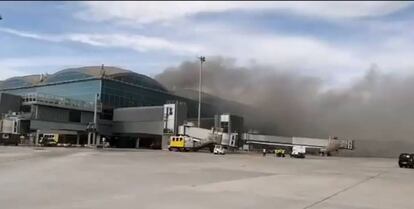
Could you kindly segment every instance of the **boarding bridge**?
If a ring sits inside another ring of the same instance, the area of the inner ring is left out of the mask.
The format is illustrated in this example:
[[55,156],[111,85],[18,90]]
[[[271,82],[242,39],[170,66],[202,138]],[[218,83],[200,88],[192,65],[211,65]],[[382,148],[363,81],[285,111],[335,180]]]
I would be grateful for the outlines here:
[[298,146],[303,146],[309,148],[314,148],[329,152],[330,151],[335,151],[340,149],[344,149],[353,150],[353,140],[342,139],[338,139],[335,137],[331,137],[328,139],[315,138],[301,137],[286,137],[269,135],[265,135],[245,133],[242,138],[246,145],[253,144],[275,146],[289,147]]
[[215,130],[214,128],[210,129],[199,128],[194,126],[182,125],[183,126],[179,126],[179,130],[178,134],[181,135],[190,137],[197,144],[201,146],[201,145],[208,144],[218,144],[229,147],[236,147],[237,145],[237,133],[226,133],[219,130]]

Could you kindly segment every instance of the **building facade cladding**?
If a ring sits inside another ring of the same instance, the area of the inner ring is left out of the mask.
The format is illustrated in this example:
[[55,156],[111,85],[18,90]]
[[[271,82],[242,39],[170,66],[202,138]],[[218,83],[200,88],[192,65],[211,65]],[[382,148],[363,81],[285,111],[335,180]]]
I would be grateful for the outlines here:
[[0,94],[0,114],[7,113],[10,111],[15,112],[19,112],[20,110],[21,102],[21,98],[17,96],[8,94]]
[[39,106],[37,105],[34,107],[38,109],[34,110],[36,113],[36,119],[41,120],[47,121],[62,122],[69,122],[69,110],[51,107],[45,106]]

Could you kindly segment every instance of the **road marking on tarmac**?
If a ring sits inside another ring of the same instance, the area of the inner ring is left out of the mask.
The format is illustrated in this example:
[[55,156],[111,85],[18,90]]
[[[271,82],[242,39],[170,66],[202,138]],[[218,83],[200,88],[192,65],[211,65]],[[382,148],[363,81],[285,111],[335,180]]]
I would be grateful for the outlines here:
[[308,209],[320,204],[338,195],[351,189],[369,181],[374,179],[387,172],[388,171],[383,171],[373,176],[370,176],[358,182],[347,187],[332,194],[324,198],[309,205],[304,207],[303,209]]

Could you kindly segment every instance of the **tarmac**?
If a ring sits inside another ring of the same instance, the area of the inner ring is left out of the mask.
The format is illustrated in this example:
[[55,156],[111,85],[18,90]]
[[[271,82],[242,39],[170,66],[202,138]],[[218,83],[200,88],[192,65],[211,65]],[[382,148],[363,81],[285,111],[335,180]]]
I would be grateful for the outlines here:
[[8,147],[1,146],[0,151],[0,208],[5,209],[122,209],[126,208],[153,209],[176,209],[247,208],[273,209],[277,208],[290,209],[360,209],[399,208],[403,209],[414,208],[414,169],[400,169],[397,164],[397,159],[370,158],[318,157],[307,156],[305,159],[279,158],[269,154],[265,158],[258,154],[230,154],[219,156],[208,153],[184,153],[155,150],[128,150],[112,149],[103,150],[75,148],[54,148]]

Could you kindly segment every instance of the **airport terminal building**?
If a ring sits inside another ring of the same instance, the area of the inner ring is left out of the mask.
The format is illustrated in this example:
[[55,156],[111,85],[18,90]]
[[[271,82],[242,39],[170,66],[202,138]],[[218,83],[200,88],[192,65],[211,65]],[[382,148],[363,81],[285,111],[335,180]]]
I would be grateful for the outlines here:
[[[224,145],[235,149],[239,148],[250,149],[259,146],[277,147],[279,146],[290,147],[294,144],[318,149],[329,146],[330,140],[324,139],[301,138],[293,137],[287,138],[246,133],[244,125],[243,110],[239,104],[221,99],[213,96],[203,95],[201,113],[200,127],[198,124],[198,102],[193,93],[171,92],[151,78],[131,71],[114,67],[93,66],[87,67],[65,69],[49,75],[33,75],[10,78],[0,82],[0,143],[17,143],[33,145],[42,144],[50,137],[62,145],[79,145],[100,146],[104,142],[109,142],[111,147],[130,148],[144,148],[169,149],[168,144],[171,136],[189,136],[194,147],[207,145],[211,147],[212,143]],[[348,140],[343,140],[341,147],[352,150]]]
[[[38,143],[39,136],[45,133],[57,133],[64,137],[64,141],[79,144],[98,144],[99,140],[94,142],[89,139],[91,130],[109,139],[117,146],[135,146],[135,138],[140,137],[142,146],[159,146],[162,134],[165,128],[164,104],[176,104],[177,110],[182,116],[180,121],[197,117],[198,101],[176,95],[169,91],[156,81],[147,76],[116,67],[93,66],[87,67],[73,68],[62,70],[50,75],[32,75],[10,78],[0,82],[0,111],[2,115],[2,126],[9,130],[2,130],[2,137],[9,137],[3,133],[14,133],[25,137],[29,143]],[[212,104],[202,103],[202,118],[213,117],[217,113],[226,111]],[[146,127],[144,131],[140,131],[139,127]]]

